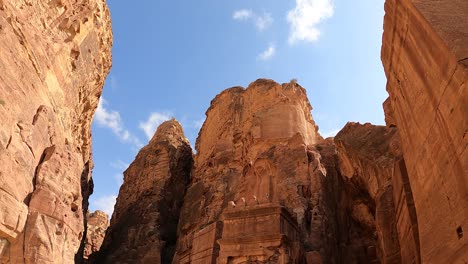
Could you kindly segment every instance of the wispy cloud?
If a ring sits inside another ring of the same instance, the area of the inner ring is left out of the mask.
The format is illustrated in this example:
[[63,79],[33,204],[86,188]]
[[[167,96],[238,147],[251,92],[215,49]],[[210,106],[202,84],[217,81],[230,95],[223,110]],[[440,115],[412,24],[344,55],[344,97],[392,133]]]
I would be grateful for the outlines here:
[[128,163],[121,160],[117,160],[116,162],[111,162],[110,165],[111,166],[116,169],[121,170],[122,172],[128,168],[129,166],[129,164]]
[[334,130],[325,131],[322,133],[320,133],[323,138],[333,137],[337,136],[335,135],[341,130],[339,129],[332,129]]
[[235,11],[232,16],[233,19],[239,21],[247,21],[251,20],[254,24],[258,31],[263,31],[268,28],[272,25],[274,20],[270,13],[265,12],[263,15],[259,15],[249,9],[242,9]]
[[197,129],[197,130],[201,129],[202,126],[205,121],[205,118],[201,119],[193,121],[193,128]]
[[264,14],[260,16],[256,16],[256,24],[255,22],[256,28],[260,31],[262,31],[266,29],[272,25],[273,21],[272,15],[268,13],[264,13]]
[[110,110],[106,108],[108,103],[104,98],[101,98],[96,111],[94,119],[99,126],[109,128],[121,141],[126,142],[133,144],[137,147],[141,147],[142,145],[139,139],[133,135],[126,129],[125,130],[119,111]]
[[241,9],[234,12],[232,18],[235,20],[240,20],[238,21],[247,20],[253,16],[253,14],[252,10],[245,9]]
[[144,122],[140,122],[139,126],[144,132],[149,140],[152,138],[158,126],[165,121],[166,121],[172,118],[172,116],[170,113],[162,112],[163,113],[158,112],[155,112],[151,113],[147,121]]
[[313,42],[319,39],[320,33],[318,26],[322,21],[333,16],[334,8],[332,0],[296,0],[296,5],[294,9],[289,11],[287,15],[287,20],[290,25],[289,43],[293,44],[299,41]]
[[115,179],[116,183],[119,187],[123,184],[124,178],[123,174],[115,174],[114,177],[114,181]]
[[269,44],[268,48],[258,55],[257,59],[260,60],[265,61],[270,59],[275,55],[276,51],[275,45],[273,44]]
[[115,195],[111,195],[107,196],[103,196],[94,200],[91,200],[92,206],[98,210],[104,211],[110,217],[111,217],[114,210],[114,208],[116,201],[117,196]]

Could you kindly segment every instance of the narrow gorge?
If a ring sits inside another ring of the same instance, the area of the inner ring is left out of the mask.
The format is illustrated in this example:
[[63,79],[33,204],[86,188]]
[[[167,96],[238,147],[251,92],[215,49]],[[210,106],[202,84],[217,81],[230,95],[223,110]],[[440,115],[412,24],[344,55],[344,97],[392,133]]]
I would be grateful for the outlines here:
[[193,150],[180,123],[174,119],[163,122],[126,170],[112,217],[100,211],[88,212],[89,196],[93,193],[91,135],[91,125],[112,60],[111,50],[113,42],[110,14],[105,0],[54,0],[50,1],[0,0],[0,264],[31,263],[154,263],[193,264],[288,263],[294,264],[349,263],[461,263],[468,263],[468,244],[465,232],[468,228],[468,90],[468,5],[465,0],[420,1],[412,0],[386,0],[381,57],[387,79],[388,98],[383,104],[386,126],[349,122],[333,137],[325,138],[320,135],[306,91],[296,80],[281,84],[269,79],[257,79],[245,87],[232,87],[221,92],[212,100]]

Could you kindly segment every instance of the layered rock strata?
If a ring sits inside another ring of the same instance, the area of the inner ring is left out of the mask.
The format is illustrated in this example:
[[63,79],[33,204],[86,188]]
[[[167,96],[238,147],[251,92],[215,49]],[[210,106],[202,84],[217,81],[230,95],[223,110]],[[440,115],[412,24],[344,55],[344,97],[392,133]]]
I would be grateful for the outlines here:
[[109,13],[104,0],[77,0],[45,1],[1,0],[0,8],[0,100],[0,263],[74,263],[75,255],[80,259],[83,253],[78,253],[85,231],[85,215],[87,211],[88,198],[93,188],[90,172],[93,166],[91,158],[91,121],[101,93],[104,80],[111,66],[111,54],[112,36]]
[[418,221],[418,232],[420,247],[420,258],[422,263],[466,263],[468,259],[468,244],[464,232],[468,225],[468,157],[467,153],[468,109],[468,18],[468,4],[464,0],[448,1],[430,1],[386,0],[385,11],[382,58],[388,82],[387,87],[389,98],[384,105],[388,125],[397,127],[400,138],[405,163],[400,164],[406,178],[401,184],[412,190],[414,206]]
[[[207,118],[201,129],[196,145],[197,153],[192,171],[192,181],[187,192],[179,223],[179,236],[176,254],[173,263],[213,263],[203,256],[199,258],[198,245],[208,241],[197,239],[197,234],[217,222],[223,223],[223,213],[231,207],[250,208],[268,205],[287,208],[294,216],[301,231],[310,229],[310,213],[312,209],[319,210],[320,201],[312,199],[311,183],[315,178],[324,177],[324,171],[317,162],[318,154],[307,148],[322,139],[317,132],[317,128],[310,114],[311,108],[304,89],[294,82],[281,85],[271,80],[259,79],[249,85],[247,89],[236,87],[224,91],[213,100],[206,114]],[[265,250],[249,251],[248,255],[222,256],[232,261],[272,261],[280,255],[281,247],[277,245]],[[301,247],[296,247],[281,258],[300,261]],[[294,243],[299,243],[302,239],[309,240],[309,232],[302,232],[304,238],[296,237]],[[213,259],[218,258],[219,249],[215,249]],[[214,236],[209,244],[215,244],[218,237]]]
[[87,218],[87,233],[85,241],[84,254],[84,261],[86,262],[93,253],[98,252],[103,242],[107,228],[109,227],[109,223],[108,214],[98,210],[92,213],[88,211]]
[[193,163],[191,146],[184,135],[181,125],[175,119],[162,123],[146,147],[141,149],[133,162],[124,173],[124,182],[120,189],[111,222],[99,254],[91,257],[96,263],[170,263],[174,252],[177,235],[177,228],[180,210],[184,199],[185,191],[190,179],[190,171]]

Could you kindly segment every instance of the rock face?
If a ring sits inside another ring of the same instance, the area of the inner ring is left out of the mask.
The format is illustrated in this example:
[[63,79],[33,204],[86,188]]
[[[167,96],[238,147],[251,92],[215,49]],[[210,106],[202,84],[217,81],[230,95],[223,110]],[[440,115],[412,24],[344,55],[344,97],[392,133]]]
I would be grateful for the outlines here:
[[468,93],[468,21],[466,17],[468,13],[468,5],[464,0],[422,1],[398,0],[387,0],[385,6],[386,13],[385,17],[382,53],[382,59],[388,80],[387,87],[389,98],[384,105],[388,125],[397,127],[400,138],[405,163],[401,167],[406,167],[401,185],[412,190],[415,211],[417,216],[417,227],[420,245],[420,259],[422,263],[464,263],[468,261],[468,243],[463,233],[468,225],[468,177],[467,133]]
[[107,214],[101,211],[97,210],[96,212],[92,213],[88,212],[87,217],[87,233],[85,241],[84,254],[84,259],[85,261],[89,259],[89,256],[96,252],[98,252],[103,242],[107,228],[109,227],[109,222]]
[[120,189],[111,222],[99,254],[96,258],[96,263],[168,263],[172,260],[177,236],[177,226],[179,219],[179,215],[187,185],[190,179],[190,172],[193,161],[191,148],[188,141],[185,137],[181,126],[176,120],[163,122],[158,129],[148,145],[141,149],[134,161],[124,173],[124,182]]
[[[261,79],[250,84],[248,88],[236,87],[224,91],[213,100],[206,114],[207,118],[201,130],[196,143],[197,154],[192,172],[192,182],[187,192],[179,223],[179,236],[176,253],[173,263],[219,263],[234,263],[246,261],[256,261],[260,263],[267,263],[281,259],[299,263],[302,255],[299,235],[295,235],[295,227],[301,230],[310,229],[311,218],[309,214],[313,208],[319,210],[319,199],[312,199],[311,182],[323,176],[323,172],[316,162],[318,154],[307,148],[321,139],[317,132],[317,128],[310,114],[311,108],[306,96],[305,90],[294,82],[281,85],[271,80]],[[257,215],[275,238],[262,238],[249,231],[247,218]],[[291,218],[287,214],[292,214],[295,220],[291,224],[291,233],[286,234],[280,229],[281,223]],[[281,240],[282,235],[290,238],[290,243],[286,244]],[[231,251],[239,246],[242,238],[243,250]],[[309,240],[308,232],[304,232],[304,239]],[[221,237],[220,248],[215,241]],[[283,213],[285,208],[289,209],[289,213]],[[222,231],[222,226],[231,231]],[[241,228],[239,232],[234,232],[235,228]],[[211,245],[207,249],[201,245]]]
[[[392,177],[394,176],[396,163],[402,159],[399,141],[396,128],[389,128],[368,124],[348,123],[334,138],[338,153],[340,172],[346,181],[345,190],[347,194],[347,210],[355,221],[370,232],[361,233],[357,238],[353,236],[354,230],[350,230],[350,240],[361,240],[364,236],[369,242],[376,238],[376,245],[368,244],[367,248],[376,246],[376,253],[381,263],[402,263],[397,229],[396,214]],[[354,246],[361,244],[357,241],[350,243]]]
[[85,230],[84,216],[87,211],[88,199],[93,187],[90,172],[93,165],[91,158],[91,141],[90,124],[100,96],[104,80],[111,66],[111,54],[112,36],[109,13],[104,0],[46,1],[2,0],[0,6],[0,82],[0,263],[74,263],[75,253],[80,259],[82,254],[78,253]]
[[[310,112],[311,108],[304,89],[294,82],[281,85],[271,80],[259,79],[246,88],[238,87],[225,90],[213,100],[196,143],[197,153],[192,167],[190,148],[178,123],[171,121],[162,125],[148,146],[141,150],[135,161],[125,173],[125,183],[121,189],[110,228],[95,263],[176,263],[379,263],[390,264],[422,262],[421,236],[414,192],[401,146],[400,133],[395,124],[398,119],[389,115],[392,124],[388,127],[368,124],[348,123],[335,137],[324,140],[318,133]],[[176,151],[178,147],[185,150],[187,158],[177,159]],[[466,252],[452,252],[449,257],[458,260],[457,254],[463,258]],[[167,135],[171,135],[171,143],[167,144]]]

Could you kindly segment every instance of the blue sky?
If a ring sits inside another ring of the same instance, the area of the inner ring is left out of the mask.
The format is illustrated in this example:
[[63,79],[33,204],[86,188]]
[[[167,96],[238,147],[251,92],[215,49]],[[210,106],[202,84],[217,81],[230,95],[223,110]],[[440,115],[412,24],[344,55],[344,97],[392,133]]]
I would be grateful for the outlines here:
[[245,87],[251,82],[259,78],[269,78],[281,83],[295,78],[306,89],[313,108],[312,113],[322,135],[331,137],[349,121],[368,122],[384,125],[382,103],[387,96],[385,89],[386,82],[380,58],[384,0],[281,0],[203,0],[193,1],[171,0],[141,1],[131,4],[126,1],[108,0],[112,18],[114,35],[113,66],[105,85],[103,95],[93,123],[94,193],[90,199],[90,210],[101,209],[111,213],[122,179],[122,173],[133,160],[138,150],[145,145],[159,123],[172,117],[177,118],[183,125],[186,134],[193,146],[205,116],[205,112],[214,96],[227,88],[240,85]]

